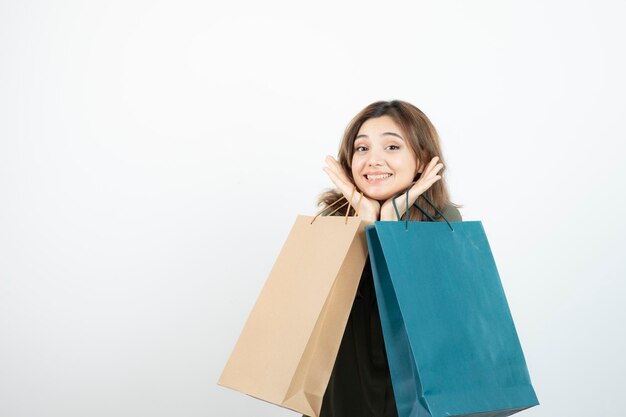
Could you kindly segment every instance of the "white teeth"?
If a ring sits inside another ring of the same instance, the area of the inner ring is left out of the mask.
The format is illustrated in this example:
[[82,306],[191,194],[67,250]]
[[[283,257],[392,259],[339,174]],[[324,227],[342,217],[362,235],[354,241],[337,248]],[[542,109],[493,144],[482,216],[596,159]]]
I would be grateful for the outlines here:
[[391,174],[387,173],[388,174],[372,175],[368,175],[366,176],[368,180],[375,180],[380,179],[387,178],[391,176]]

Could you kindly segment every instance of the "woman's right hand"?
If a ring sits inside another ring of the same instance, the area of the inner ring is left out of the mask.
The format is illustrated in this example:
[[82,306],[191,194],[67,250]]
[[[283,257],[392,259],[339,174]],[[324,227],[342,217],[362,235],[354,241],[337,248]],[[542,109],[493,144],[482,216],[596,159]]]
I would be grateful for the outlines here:
[[327,173],[331,180],[353,207],[358,208],[358,216],[368,221],[374,221],[378,220],[380,212],[380,202],[366,197],[355,190],[355,186],[346,175],[338,161],[328,154],[325,159],[327,166],[322,169]]

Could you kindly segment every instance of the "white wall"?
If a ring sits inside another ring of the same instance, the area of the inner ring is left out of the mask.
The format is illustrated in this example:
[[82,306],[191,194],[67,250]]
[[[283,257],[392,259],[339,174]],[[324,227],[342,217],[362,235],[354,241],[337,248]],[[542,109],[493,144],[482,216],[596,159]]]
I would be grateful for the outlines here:
[[322,170],[324,155],[336,153],[345,124],[364,106],[379,99],[406,99],[430,116],[442,135],[451,194],[466,220],[482,220],[495,255],[541,406],[524,412],[528,416],[619,416],[624,411],[624,378],[626,372],[624,222],[626,107],[624,2],[598,1],[279,2],[105,1],[7,1],[0,3],[0,414],[7,417],[46,416],[287,416],[296,414],[215,385],[217,379],[297,213],[313,214],[316,195],[331,184]]

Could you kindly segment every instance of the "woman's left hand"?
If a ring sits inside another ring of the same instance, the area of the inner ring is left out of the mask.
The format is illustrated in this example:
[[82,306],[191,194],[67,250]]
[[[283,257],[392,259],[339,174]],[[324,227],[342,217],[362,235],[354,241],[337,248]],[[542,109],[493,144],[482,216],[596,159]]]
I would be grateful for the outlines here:
[[[439,157],[435,156],[421,174],[419,179],[409,190],[408,206],[410,207],[417,199],[420,195],[426,191],[437,181],[442,177],[436,174],[443,168],[443,163],[437,163]],[[393,197],[384,202],[380,210],[380,220],[398,220],[392,202]],[[396,197],[396,205],[401,216],[407,211],[406,198],[406,193],[401,194],[403,195]]]

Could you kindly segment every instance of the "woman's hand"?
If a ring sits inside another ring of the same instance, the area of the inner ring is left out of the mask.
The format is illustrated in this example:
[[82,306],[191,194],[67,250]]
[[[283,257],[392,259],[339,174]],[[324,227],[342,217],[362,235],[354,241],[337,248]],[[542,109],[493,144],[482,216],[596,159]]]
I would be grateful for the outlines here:
[[[442,177],[436,174],[443,168],[443,163],[437,163],[439,157],[435,156],[424,170],[419,179],[409,190],[408,206],[410,207],[417,199],[420,195],[426,191],[437,181]],[[389,198],[382,206],[380,210],[380,220],[398,220],[397,216],[393,207],[392,198]],[[396,197],[396,205],[401,216],[407,211],[406,198],[406,193],[401,194],[403,195]]]
[[331,180],[353,207],[358,208],[358,215],[365,220],[371,221],[375,221],[379,219],[380,206],[379,202],[361,195],[358,191],[353,192],[356,186],[355,186],[346,175],[338,161],[331,156],[326,156],[325,161],[328,165],[322,169],[327,173]]

